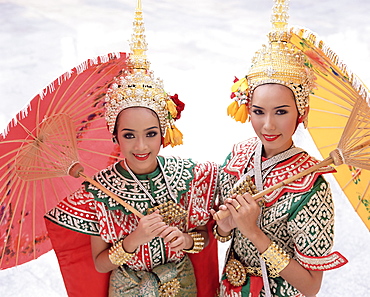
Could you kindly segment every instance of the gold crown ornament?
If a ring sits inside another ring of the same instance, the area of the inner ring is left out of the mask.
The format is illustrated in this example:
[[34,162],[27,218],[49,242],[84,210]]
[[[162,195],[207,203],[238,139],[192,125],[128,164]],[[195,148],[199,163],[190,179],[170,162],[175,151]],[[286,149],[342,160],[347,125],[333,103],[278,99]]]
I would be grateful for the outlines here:
[[183,109],[185,105],[178,99],[178,95],[171,96],[165,92],[162,80],[154,77],[153,71],[149,70],[150,63],[147,59],[146,55],[147,45],[144,33],[145,29],[142,14],[141,0],[139,0],[136,8],[133,26],[133,32],[130,45],[131,52],[127,60],[128,69],[123,71],[122,75],[116,79],[107,92],[105,105],[106,111],[105,115],[109,131],[113,134],[114,132],[117,117],[122,110],[132,107],[144,107],[153,110],[157,115],[159,119],[162,136],[164,137],[163,142],[164,147],[170,144],[172,147],[182,143],[183,134],[174,126],[174,121],[180,118]]
[[[231,97],[234,101],[228,107],[228,114],[237,121],[244,123],[249,117],[248,109],[254,89],[262,84],[274,83],[283,85],[288,87],[294,94],[298,111],[301,116],[305,115],[305,110],[309,103],[309,95],[314,85],[313,81],[315,78],[310,68],[305,65],[306,59],[304,54],[292,44],[289,41],[291,37],[291,33],[287,28],[289,0],[275,0],[275,4],[273,7],[272,23],[273,27],[268,35],[269,43],[256,52],[252,60],[252,64],[246,76],[239,80],[235,78],[234,83],[231,89],[232,92]],[[307,116],[304,122],[304,126],[307,127]]]

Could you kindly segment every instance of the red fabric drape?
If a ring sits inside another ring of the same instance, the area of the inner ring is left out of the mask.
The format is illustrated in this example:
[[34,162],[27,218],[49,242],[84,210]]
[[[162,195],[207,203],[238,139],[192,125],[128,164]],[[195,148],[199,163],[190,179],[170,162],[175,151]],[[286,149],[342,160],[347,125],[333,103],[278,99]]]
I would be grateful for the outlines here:
[[218,251],[217,242],[212,233],[212,228],[215,223],[214,219],[208,222],[207,226],[209,238],[209,243],[207,247],[201,252],[197,254],[189,254],[190,259],[192,262],[197,282],[197,290],[198,292],[197,297],[210,297],[217,296],[219,285]]
[[[90,236],[59,226],[45,218],[46,225],[53,248],[57,256],[60,268],[68,295],[70,297],[104,297],[108,296],[109,279],[110,273],[100,273],[95,270],[91,252]],[[217,243],[212,234],[212,227],[215,222],[209,222],[207,226],[210,240],[208,245],[200,254],[189,254],[191,260],[193,264],[197,283],[198,292],[197,297],[211,297],[215,296],[219,286],[218,259]]]
[[109,277],[111,273],[100,273],[96,271],[92,258],[90,239],[89,235],[83,234],[60,226],[46,219],[45,218],[46,225],[53,248],[57,256],[67,293],[69,297],[104,297],[108,296]]

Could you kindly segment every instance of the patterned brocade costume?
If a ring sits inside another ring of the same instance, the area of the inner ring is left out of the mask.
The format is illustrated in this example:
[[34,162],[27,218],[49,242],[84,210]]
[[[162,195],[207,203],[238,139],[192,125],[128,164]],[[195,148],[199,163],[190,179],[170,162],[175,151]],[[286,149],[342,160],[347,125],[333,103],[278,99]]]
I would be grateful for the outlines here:
[[[210,219],[209,210],[213,205],[218,173],[218,166],[212,162],[200,163],[195,163],[189,159],[183,159],[172,157],[158,157],[163,169],[159,167],[153,172],[149,174],[136,176],[159,205],[171,200],[168,190],[173,192],[172,196],[177,199],[176,203],[185,210],[183,219],[170,224],[185,232],[200,226],[205,226]],[[158,278],[164,282],[171,281],[176,277],[185,288],[181,289],[180,296],[196,296],[195,282],[192,265],[186,253],[182,251],[174,252],[164,243],[163,239],[156,237],[149,242],[138,247],[135,256],[125,264],[112,272],[111,281],[111,286],[119,287],[120,296],[142,296],[142,289],[151,291],[152,295],[146,291],[144,296],[158,296]],[[135,230],[138,224],[138,218],[114,200],[90,184],[85,182],[85,187],[66,198],[47,214],[46,218],[63,227],[89,235],[100,236],[108,243],[113,243],[125,237]],[[147,210],[156,206],[152,202],[127,171],[118,162],[98,173],[93,177],[102,185],[142,213],[147,215]],[[201,256],[203,252],[190,257]],[[162,174],[166,176],[168,187]],[[121,280],[119,285],[117,279]]]
[[[322,176],[323,173],[335,171],[330,167],[324,167],[320,171],[308,175],[265,196],[265,204],[262,208],[260,225],[265,234],[305,268],[311,270],[327,270],[336,268],[345,264],[347,260],[338,253],[330,254],[333,244],[333,232],[334,216],[333,203],[329,186]],[[221,169],[220,176],[221,204],[235,184],[246,172],[255,183],[255,164],[260,164],[262,169],[263,190],[317,163],[317,161],[298,148],[294,148],[293,156],[288,155],[284,152],[270,159],[261,158],[261,163],[255,162],[256,152],[263,149],[259,140],[253,138],[246,141],[236,144]],[[223,273],[221,284],[221,296],[251,296],[266,296],[262,287],[259,253],[252,243],[237,229],[235,228],[231,245],[228,252],[226,263],[232,258],[240,261],[244,267],[249,267],[253,272],[247,275],[247,279],[243,286],[236,287],[231,284]],[[271,292],[273,296],[302,296],[298,291],[281,277],[274,278],[269,277]]]

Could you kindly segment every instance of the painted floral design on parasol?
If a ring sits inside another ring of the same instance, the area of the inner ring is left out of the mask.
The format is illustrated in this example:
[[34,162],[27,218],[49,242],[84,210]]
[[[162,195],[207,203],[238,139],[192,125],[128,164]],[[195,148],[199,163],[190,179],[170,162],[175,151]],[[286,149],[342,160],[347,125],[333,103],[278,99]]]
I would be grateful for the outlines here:
[[[68,176],[69,168],[78,161],[84,168],[84,173],[88,176],[116,161],[119,155],[119,148],[113,142],[106,126],[104,115],[105,93],[110,84],[126,67],[126,53],[115,53],[88,60],[55,80],[37,96],[30,101],[29,105],[12,120],[4,133],[0,135],[0,242],[0,269],[9,268],[30,261],[51,250],[51,245],[44,222],[43,215],[63,198],[81,186],[81,180]],[[73,135],[72,139],[66,139],[65,135]]]

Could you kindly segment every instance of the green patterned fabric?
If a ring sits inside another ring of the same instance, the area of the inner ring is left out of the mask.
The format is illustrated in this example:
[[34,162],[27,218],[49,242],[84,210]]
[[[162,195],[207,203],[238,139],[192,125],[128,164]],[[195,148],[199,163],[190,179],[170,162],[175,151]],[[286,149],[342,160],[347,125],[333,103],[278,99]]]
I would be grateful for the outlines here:
[[156,297],[160,296],[159,293],[159,284],[163,284],[176,278],[179,280],[181,287],[177,296],[188,297],[193,297],[197,295],[196,282],[191,262],[188,257],[185,257],[179,264],[169,263],[154,268],[152,272],[140,271],[134,271],[126,266],[123,266],[113,271],[110,280],[110,284],[109,297],[119,297],[123,296],[132,297],[137,297],[141,296]]
[[[332,269],[336,265],[330,262],[330,254],[333,246],[334,234],[333,230],[334,224],[334,207],[330,188],[320,172],[315,172],[285,186],[271,193],[266,199],[261,211],[260,228],[266,235],[294,259],[305,263],[300,265],[317,265],[318,270]],[[234,150],[227,158],[220,172],[219,190],[220,194],[220,203],[222,204],[229,194],[234,185],[245,172],[253,172],[256,143],[253,139],[235,145]],[[280,181],[291,173],[292,169],[299,171],[312,164],[315,160],[304,152],[277,161],[262,171],[264,189]],[[255,246],[239,230],[235,228],[232,242],[225,262],[226,264],[231,254],[245,266],[261,268],[259,253]],[[274,278],[268,277],[271,291],[273,297],[300,296],[300,292],[281,277]],[[225,272],[221,282],[220,292],[222,297],[250,297],[250,285],[249,276],[244,286],[236,288],[232,286],[225,277]],[[264,287],[258,296],[265,296]],[[251,175],[252,179],[255,182],[255,175]]]

